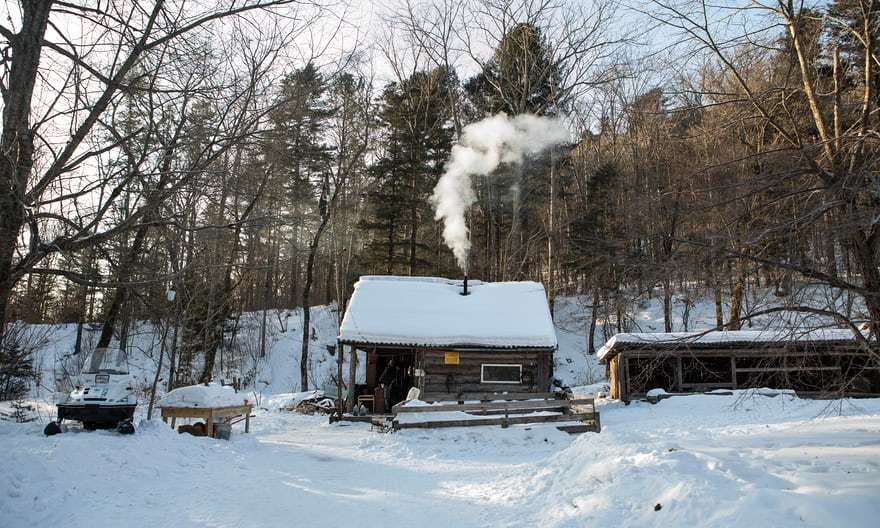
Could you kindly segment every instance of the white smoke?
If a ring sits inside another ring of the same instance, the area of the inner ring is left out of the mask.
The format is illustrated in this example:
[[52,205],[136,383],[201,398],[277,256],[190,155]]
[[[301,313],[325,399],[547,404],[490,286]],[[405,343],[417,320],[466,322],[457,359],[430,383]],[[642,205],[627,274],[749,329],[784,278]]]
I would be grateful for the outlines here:
[[510,117],[502,112],[465,127],[457,144],[453,146],[446,170],[435,187],[432,198],[436,210],[435,219],[444,221],[443,237],[446,243],[452,250],[460,266],[466,270],[468,254],[471,248],[465,217],[467,210],[476,200],[471,178],[478,175],[487,176],[502,163],[519,164],[527,156],[536,154],[554,145],[568,141],[570,137],[569,131],[561,120],[528,114],[522,114]]

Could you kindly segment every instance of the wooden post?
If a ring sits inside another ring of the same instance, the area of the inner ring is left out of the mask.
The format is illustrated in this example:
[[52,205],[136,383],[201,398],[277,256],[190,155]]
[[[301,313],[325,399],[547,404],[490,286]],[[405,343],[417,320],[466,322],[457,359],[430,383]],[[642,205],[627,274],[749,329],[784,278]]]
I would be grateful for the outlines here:
[[738,387],[737,381],[736,364],[735,356],[731,356],[730,360],[731,362],[731,378],[733,386],[733,389],[737,389]]
[[252,407],[250,406],[246,406],[245,429],[245,433],[249,433],[249,424],[250,414]]
[[213,409],[210,409],[207,414],[206,427],[206,436],[210,438],[213,437]]
[[676,392],[683,392],[682,386],[683,382],[683,372],[682,359],[679,355],[676,359],[676,369],[675,373],[676,381]]
[[356,399],[355,398],[356,373],[357,371],[357,350],[355,345],[350,345],[349,388],[347,402],[347,409],[350,413],[353,410]]
[[341,418],[345,408],[343,400],[342,384],[343,386],[343,365],[344,345],[339,341],[337,341],[337,410]]

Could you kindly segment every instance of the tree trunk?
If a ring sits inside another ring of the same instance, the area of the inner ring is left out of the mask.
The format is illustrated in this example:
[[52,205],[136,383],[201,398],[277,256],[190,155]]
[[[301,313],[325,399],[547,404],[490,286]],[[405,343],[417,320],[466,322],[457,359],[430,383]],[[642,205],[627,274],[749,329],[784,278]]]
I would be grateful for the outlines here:
[[267,254],[265,278],[263,306],[260,333],[260,351],[259,353],[261,358],[265,357],[266,353],[267,312],[270,301],[271,285],[271,280],[272,259],[271,252]]
[[880,331],[880,266],[876,250],[877,240],[880,236],[880,231],[878,231],[866,239],[861,233],[855,233],[850,237],[856,265],[862,277],[864,289],[868,291],[864,296],[869,319],[869,324],[875,335]]
[[731,291],[731,295],[729,319],[727,326],[729,330],[741,330],[741,321],[740,316],[745,293],[746,267],[744,259],[738,259],[736,269],[736,277],[734,285]]
[[25,221],[25,194],[34,163],[34,132],[31,128],[30,121],[33,94],[39,66],[44,37],[52,4],[52,0],[30,0],[21,3],[21,31],[10,39],[11,57],[5,86],[2,131],[0,135],[0,338],[5,327],[8,303],[15,284],[20,277],[13,265],[20,233]]
[[671,284],[669,279],[667,276],[663,281],[663,302],[664,324],[664,328],[666,333],[672,332],[672,297]]
[[587,336],[587,347],[589,355],[595,355],[596,352],[595,347],[594,338],[598,315],[598,294],[599,296],[598,288],[594,288],[592,295],[592,301],[590,323]]
[[131,247],[128,253],[124,258],[117,274],[117,280],[120,284],[116,289],[112,300],[105,314],[101,332],[96,348],[107,348],[111,343],[117,320],[127,298],[129,288],[122,284],[130,279],[134,267],[142,251],[146,238],[148,226],[140,226],[136,233]]
[[151,420],[156,397],[158,384],[162,369],[166,346],[167,330],[167,325],[163,329],[158,363],[156,373],[151,388],[151,394],[148,406],[147,420]]
[[715,313],[716,325],[716,329],[720,330],[723,328],[724,324],[723,305],[722,300],[722,292],[720,286],[720,284],[716,281],[713,288],[714,298]]
[[324,218],[318,228],[309,249],[309,253],[306,268],[306,275],[303,290],[302,298],[303,320],[303,328],[301,348],[300,375],[301,379],[300,390],[304,391],[308,390],[308,372],[310,329],[310,293],[313,280],[315,260],[322,232],[328,219]]

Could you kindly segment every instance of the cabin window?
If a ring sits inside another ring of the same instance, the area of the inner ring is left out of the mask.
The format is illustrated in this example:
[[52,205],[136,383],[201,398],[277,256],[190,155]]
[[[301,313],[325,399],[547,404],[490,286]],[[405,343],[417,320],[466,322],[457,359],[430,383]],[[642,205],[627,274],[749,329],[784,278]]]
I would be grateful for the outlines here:
[[522,365],[516,364],[481,364],[481,383],[496,383],[517,384],[521,383],[522,373]]

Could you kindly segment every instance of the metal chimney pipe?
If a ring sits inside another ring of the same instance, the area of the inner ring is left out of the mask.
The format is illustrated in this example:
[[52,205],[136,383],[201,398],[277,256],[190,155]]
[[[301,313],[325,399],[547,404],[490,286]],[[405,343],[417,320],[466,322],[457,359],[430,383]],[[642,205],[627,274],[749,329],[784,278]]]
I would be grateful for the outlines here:
[[460,295],[465,296],[469,295],[468,290],[468,271],[467,266],[464,271],[463,288],[462,293],[461,291]]

